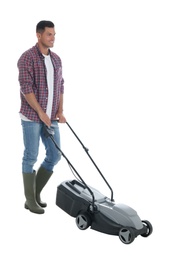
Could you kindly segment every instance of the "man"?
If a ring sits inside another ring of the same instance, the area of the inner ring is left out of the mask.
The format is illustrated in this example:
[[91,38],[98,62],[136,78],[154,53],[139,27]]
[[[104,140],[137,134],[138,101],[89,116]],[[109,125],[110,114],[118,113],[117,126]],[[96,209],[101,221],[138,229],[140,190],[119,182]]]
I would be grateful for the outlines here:
[[[55,36],[55,31],[54,24],[50,21],[43,20],[38,23],[36,27],[36,35],[38,40],[35,46],[24,52],[19,59],[17,65],[18,64],[21,101],[20,114],[23,133],[24,151],[22,163],[22,168],[24,188],[25,198],[26,196],[25,208],[30,210],[31,212],[41,214],[45,212],[43,208],[47,206],[47,204],[41,201],[40,194],[46,184],[53,173],[53,169],[60,159],[61,155],[52,142],[51,138],[46,138],[43,130],[45,125],[54,129],[54,139],[60,147],[60,136],[57,118],[60,123],[65,123],[66,119],[63,114],[63,104],[64,82],[62,75],[62,65],[60,57],[49,49],[54,46]],[[44,145],[46,153],[45,157],[36,174],[34,168],[34,164],[36,163],[38,155],[40,137]]]

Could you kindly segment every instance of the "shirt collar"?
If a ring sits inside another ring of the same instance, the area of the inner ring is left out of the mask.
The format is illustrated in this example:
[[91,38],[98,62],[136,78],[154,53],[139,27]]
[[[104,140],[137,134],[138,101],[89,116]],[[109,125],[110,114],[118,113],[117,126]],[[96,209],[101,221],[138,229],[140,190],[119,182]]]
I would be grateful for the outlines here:
[[[37,42],[35,46],[39,54],[43,59],[44,57],[42,53],[41,54],[39,47],[38,48],[38,44]],[[51,57],[51,51],[52,50],[48,49],[49,54]]]

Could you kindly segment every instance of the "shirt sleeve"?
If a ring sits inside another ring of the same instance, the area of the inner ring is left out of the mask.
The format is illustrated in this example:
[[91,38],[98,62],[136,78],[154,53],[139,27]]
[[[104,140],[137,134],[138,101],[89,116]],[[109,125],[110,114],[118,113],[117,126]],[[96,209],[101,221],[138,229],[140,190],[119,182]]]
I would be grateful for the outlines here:
[[62,77],[61,84],[61,91],[60,89],[61,94],[64,94],[64,79]]
[[25,53],[19,58],[18,62],[19,76],[20,90],[23,95],[28,94],[34,92],[33,90],[34,78],[34,72],[32,62],[28,54],[26,53]]

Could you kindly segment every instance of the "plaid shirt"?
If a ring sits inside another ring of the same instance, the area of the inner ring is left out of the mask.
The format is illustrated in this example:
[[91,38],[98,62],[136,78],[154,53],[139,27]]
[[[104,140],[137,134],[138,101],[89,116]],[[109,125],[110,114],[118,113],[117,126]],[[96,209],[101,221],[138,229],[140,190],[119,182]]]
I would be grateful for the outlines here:
[[[17,64],[19,71],[19,75],[18,79],[20,84],[20,89],[21,103],[20,112],[29,119],[33,121],[40,122],[38,115],[34,109],[29,105],[24,96],[25,94],[34,93],[37,100],[45,113],[46,113],[48,97],[48,89],[46,75],[46,69],[44,61],[44,57],[39,50],[37,44],[30,49],[24,52],[19,59]],[[62,77],[62,67],[61,60],[58,55],[53,52],[49,50],[49,52],[54,68],[54,91],[51,120],[56,119],[56,114],[58,110],[59,105],[60,95],[64,93],[64,81]]]

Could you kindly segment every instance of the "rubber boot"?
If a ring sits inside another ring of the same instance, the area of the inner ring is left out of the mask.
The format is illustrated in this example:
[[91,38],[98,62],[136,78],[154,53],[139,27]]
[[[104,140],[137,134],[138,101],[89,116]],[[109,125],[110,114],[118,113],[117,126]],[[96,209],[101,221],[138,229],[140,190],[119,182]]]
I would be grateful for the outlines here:
[[38,204],[42,207],[46,207],[47,205],[46,203],[41,201],[40,194],[42,190],[50,178],[53,172],[54,171],[49,171],[42,167],[41,166],[38,170],[36,177],[36,200]]
[[24,206],[25,208],[30,210],[31,212],[39,214],[43,214],[44,213],[44,209],[40,207],[36,201],[35,194],[35,171],[32,173],[23,173],[24,191],[26,199],[25,205]]

